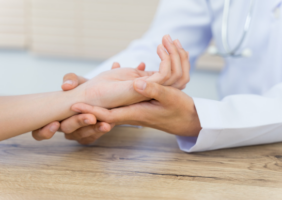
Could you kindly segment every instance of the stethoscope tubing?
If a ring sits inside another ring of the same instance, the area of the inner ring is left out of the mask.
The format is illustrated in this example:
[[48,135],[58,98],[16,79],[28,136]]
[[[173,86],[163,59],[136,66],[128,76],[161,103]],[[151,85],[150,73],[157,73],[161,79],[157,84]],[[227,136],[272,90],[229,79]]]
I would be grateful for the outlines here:
[[228,26],[230,15],[230,6],[231,0],[225,0],[224,3],[223,14],[221,30],[221,36],[223,48],[223,52],[217,52],[213,54],[218,55],[224,57],[247,57],[241,52],[242,53],[237,53],[238,51],[242,46],[250,29],[251,23],[252,23],[253,15],[255,4],[255,0],[251,0],[250,5],[249,11],[247,17],[245,21],[243,32],[237,45],[232,49],[230,47],[228,37]]

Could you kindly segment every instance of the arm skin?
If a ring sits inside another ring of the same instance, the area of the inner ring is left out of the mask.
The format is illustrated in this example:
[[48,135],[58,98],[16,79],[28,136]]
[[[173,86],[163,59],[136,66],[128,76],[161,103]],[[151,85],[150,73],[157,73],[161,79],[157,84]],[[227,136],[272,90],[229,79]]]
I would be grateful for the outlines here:
[[[66,139],[78,141],[81,144],[88,144],[92,143],[104,134],[108,132],[113,128],[115,124],[111,123],[111,124],[104,122],[99,122],[96,124],[95,116],[89,113],[85,113],[70,117],[69,119],[64,120],[61,124],[58,122],[54,122],[40,129],[33,131],[33,137],[38,141],[46,139],[50,139],[55,133],[60,128],[65,134]],[[189,73],[190,66],[187,52],[183,49],[178,39],[172,42],[171,38],[168,35],[164,37],[162,42],[164,46],[169,54],[170,58],[168,58],[168,61],[171,62],[172,69],[170,79],[165,82],[164,85],[170,85],[174,87],[179,89],[183,89],[190,80]],[[70,90],[87,81],[87,80],[77,76],[73,74],[69,74],[64,77],[64,83],[62,86],[62,90]],[[145,64],[141,63],[137,68],[138,70],[145,71]],[[120,65],[118,63],[114,63],[112,69],[120,68]]]
[[4,140],[21,134],[32,130],[37,129],[52,121],[59,121],[69,117],[77,113],[70,110],[70,108],[74,103],[83,102],[85,101],[82,98],[85,96],[78,90],[74,90],[66,92],[54,92],[48,93],[27,95],[17,96],[8,96],[0,97],[0,109],[1,113],[0,118],[0,140]]

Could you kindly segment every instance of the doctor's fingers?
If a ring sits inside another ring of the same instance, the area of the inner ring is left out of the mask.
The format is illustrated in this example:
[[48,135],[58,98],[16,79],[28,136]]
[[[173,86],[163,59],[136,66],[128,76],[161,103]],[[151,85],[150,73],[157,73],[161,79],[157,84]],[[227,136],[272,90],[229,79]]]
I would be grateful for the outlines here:
[[71,140],[75,140],[79,142],[81,144],[88,144],[92,143],[103,135],[111,130],[114,126],[113,124],[109,124],[102,122],[100,122],[94,125],[81,128],[77,130],[70,134],[65,134],[65,138]]
[[181,56],[179,55],[179,51],[177,45],[177,43],[172,41],[171,37],[169,35],[165,35],[167,36],[164,36],[162,42],[163,44],[158,46],[158,48],[157,52],[161,60],[159,71],[159,73],[155,73],[155,74],[147,79],[149,82],[153,82],[168,86],[170,86],[174,84],[180,79],[181,79],[183,75],[183,71],[181,63]]
[[56,121],[57,122],[53,122],[40,129],[33,131],[32,130],[32,135],[35,140],[40,141],[48,139],[51,139],[54,135],[59,129],[60,127],[60,123]]
[[171,59],[164,46],[162,44],[158,46],[157,51],[158,54],[161,60],[160,66],[159,68],[159,72],[155,73],[153,73],[153,75],[146,79],[148,82],[152,82],[156,83],[163,84],[171,77]]
[[[133,110],[132,111],[131,106],[128,106],[114,109],[110,110],[104,108],[93,106],[87,104],[81,103],[77,103],[72,106],[71,109],[72,110],[76,112],[85,113],[91,113],[97,117],[97,120],[108,123],[109,124],[115,124],[127,121],[131,119],[133,119],[131,114]],[[98,116],[96,115],[97,113],[98,115]]]
[[88,80],[87,79],[81,76],[79,76],[73,73],[68,73],[70,74],[66,74],[63,79],[63,83],[61,87],[62,87],[63,91],[66,91],[71,90],[84,83]]
[[168,53],[169,53],[171,62],[171,75],[169,79],[163,84],[169,86],[170,86],[176,82],[182,77],[183,73],[179,51],[177,45],[177,43],[172,41],[171,37],[169,35],[165,35],[167,36],[164,36],[162,42]]
[[61,122],[61,131],[67,134],[73,133],[75,131],[83,127],[84,127],[96,124],[97,121],[95,116],[87,113],[88,114],[81,114],[75,115]]
[[190,80],[190,75],[189,73],[190,69],[190,65],[188,52],[185,51],[182,46],[179,40],[175,40],[174,43],[177,47],[180,56],[182,71],[182,77],[181,77],[172,85],[171,86],[182,90],[183,89],[187,86],[186,85]]

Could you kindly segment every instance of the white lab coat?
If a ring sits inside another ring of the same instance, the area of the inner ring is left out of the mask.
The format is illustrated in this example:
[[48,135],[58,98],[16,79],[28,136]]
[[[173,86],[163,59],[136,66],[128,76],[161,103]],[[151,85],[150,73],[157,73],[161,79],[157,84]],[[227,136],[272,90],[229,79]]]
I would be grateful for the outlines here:
[[[181,150],[188,152],[202,151],[241,146],[277,142],[282,141],[282,83],[282,62],[282,14],[277,13],[277,8],[281,6],[281,0],[257,0],[249,33],[240,50],[247,48],[252,49],[252,57],[246,58],[227,58],[225,67],[218,82],[218,89],[221,97],[226,97],[221,101],[215,101],[204,99],[194,98],[195,105],[198,113],[202,129],[198,137],[177,137]],[[206,48],[213,37],[218,48],[222,52],[221,31],[222,16],[224,0],[213,1],[209,0],[161,0],[156,16],[148,32],[140,39],[132,42],[127,49],[105,62],[85,77],[91,78],[103,71],[110,69],[113,62],[118,62],[124,67],[135,67],[142,61],[146,63],[148,70],[158,70],[160,61],[156,53],[157,45],[161,43],[162,36],[169,33],[173,39],[179,39],[185,49],[189,52],[192,69],[197,58]],[[240,38],[249,8],[250,0],[233,0],[231,4],[231,10],[229,22],[229,42],[232,48],[237,44]]]

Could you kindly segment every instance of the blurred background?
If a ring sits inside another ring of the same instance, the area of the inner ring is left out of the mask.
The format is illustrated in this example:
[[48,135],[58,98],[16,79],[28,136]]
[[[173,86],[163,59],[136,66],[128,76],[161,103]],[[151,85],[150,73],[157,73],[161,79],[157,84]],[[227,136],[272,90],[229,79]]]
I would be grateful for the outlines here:
[[[0,95],[13,95],[44,92],[59,90],[63,77],[66,73],[73,72],[79,75],[84,75],[92,70],[102,62],[126,48],[132,40],[140,38],[148,29],[158,6],[159,0],[144,0],[140,1],[134,0],[0,0]],[[191,81],[185,90],[190,96],[218,99],[216,91],[216,83],[219,72],[222,68],[224,64],[220,57],[214,57],[204,54],[197,62],[197,69],[192,75]]]

